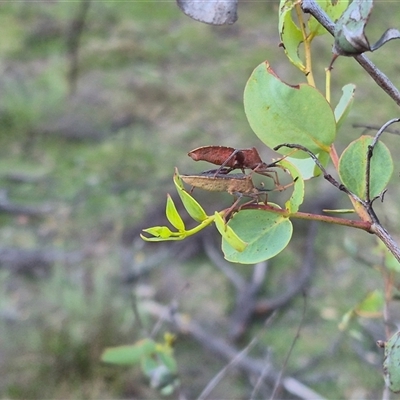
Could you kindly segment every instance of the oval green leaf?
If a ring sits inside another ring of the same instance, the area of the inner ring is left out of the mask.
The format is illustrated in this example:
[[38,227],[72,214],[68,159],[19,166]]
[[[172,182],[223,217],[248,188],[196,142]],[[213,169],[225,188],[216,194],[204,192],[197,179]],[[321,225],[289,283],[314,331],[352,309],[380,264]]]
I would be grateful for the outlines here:
[[300,58],[298,52],[299,46],[303,41],[303,36],[301,31],[295,23],[292,18],[292,11],[294,7],[296,2],[292,0],[281,0],[279,8],[279,31],[280,37],[285,53],[291,62],[298,68],[302,71],[304,71],[305,67],[303,62]]
[[208,217],[204,210],[201,206],[185,189],[182,180],[179,175],[177,168],[175,168],[175,172],[173,180],[176,187],[177,191],[186,210],[191,217],[196,221],[201,222],[207,219]]
[[339,129],[343,122],[347,117],[353,103],[356,86],[353,84],[346,84],[342,89],[342,95],[340,100],[336,107],[334,112],[337,125],[337,129]]
[[292,224],[290,220],[277,213],[264,210],[242,210],[231,219],[228,224],[248,245],[244,251],[240,252],[236,251],[224,238],[222,242],[222,249],[227,260],[231,262],[246,264],[254,264],[272,258],[284,249],[289,242],[292,235]]
[[[307,84],[302,84],[295,86],[291,86],[280,80],[269,66],[268,62],[264,62],[255,69],[247,82],[244,94],[244,105],[247,118],[251,127],[258,137],[268,146],[272,148],[284,143],[300,143],[315,154],[323,152],[329,153],[331,145],[335,139],[336,131],[336,124],[334,114],[329,104],[321,93],[313,87]],[[308,156],[303,152],[296,152],[291,156],[297,158],[304,158]],[[278,151],[285,154],[291,153],[292,149],[283,148]]]
[[[171,231],[168,227],[164,226],[154,226],[156,227],[152,227],[144,229],[142,231],[152,235],[156,238],[160,239],[161,240],[166,240],[172,236],[174,236],[175,233]],[[149,241],[154,240],[154,238],[148,238],[142,235],[144,240]]]
[[[319,0],[318,5],[324,10],[331,20],[336,21],[340,17],[347,7],[349,2],[348,0],[333,1],[331,0]],[[311,16],[308,22],[308,25],[310,33],[315,36],[320,35],[327,33],[326,29],[312,16]]]
[[[373,137],[364,135],[351,143],[343,152],[340,158],[338,171],[342,182],[348,189],[362,199],[366,200],[366,174],[368,146],[372,143]],[[380,195],[387,185],[393,172],[393,161],[389,150],[382,142],[378,142],[374,149],[373,155],[371,160],[370,169],[370,199]]]
[[168,220],[174,227],[180,231],[184,231],[185,229],[185,225],[182,219],[177,210],[174,202],[169,194],[167,196],[166,211],[166,215]]
[[241,239],[234,231],[231,227],[227,225],[219,213],[215,211],[215,224],[219,232],[224,240],[233,248],[237,251],[240,252],[244,251],[248,244]]
[[153,340],[149,339],[143,339],[132,345],[127,345],[115,347],[107,348],[104,350],[101,356],[101,361],[114,364],[123,365],[132,365],[140,362],[142,358],[149,355],[154,353],[156,349],[156,344]]
[[396,332],[385,344],[385,357],[383,365],[384,369],[385,379],[386,384],[392,392],[396,393],[400,393],[400,332]]
[[367,38],[364,33],[364,30],[373,7],[373,1],[369,0],[359,0],[357,1],[353,1],[347,9],[343,13],[336,23],[334,33],[335,40],[334,43],[333,52],[340,55],[350,56],[351,55],[360,54],[371,49]]

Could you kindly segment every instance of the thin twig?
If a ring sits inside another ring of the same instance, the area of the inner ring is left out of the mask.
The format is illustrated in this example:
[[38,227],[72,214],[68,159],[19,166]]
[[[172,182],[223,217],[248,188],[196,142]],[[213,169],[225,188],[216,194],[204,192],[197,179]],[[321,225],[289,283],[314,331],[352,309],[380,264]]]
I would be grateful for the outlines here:
[[91,0],[81,0],[80,4],[75,17],[72,21],[68,32],[66,44],[69,60],[69,64],[68,79],[69,85],[70,95],[74,94],[76,90],[78,74],[78,56],[80,41],[85,25],[86,20]]
[[331,184],[351,197],[358,203],[363,204],[363,200],[362,200],[356,195],[349,190],[342,184],[336,180],[328,173],[315,154],[305,147],[301,145],[297,144],[284,143],[277,146],[273,149],[276,151],[282,147],[292,148],[301,150],[307,153],[313,160],[322,172],[325,179],[331,183]]
[[203,247],[206,254],[213,264],[228,278],[235,288],[235,289],[239,291],[244,290],[246,283],[245,279],[237,272],[233,269],[231,265],[222,258],[221,252],[216,249],[214,245],[215,241],[214,237],[207,236],[203,236],[202,241]]
[[274,388],[270,398],[270,400],[274,399],[281,382],[283,374],[286,368],[292,352],[297,341],[299,339],[301,330],[305,320],[306,311],[307,307],[307,298],[305,292],[303,295],[303,301],[304,299],[303,306],[303,310],[302,317],[297,329],[295,337],[294,337],[283,364],[283,365],[280,371],[276,380]]
[[224,367],[219,373],[214,376],[212,380],[208,383],[199,396],[196,400],[205,400],[207,397],[222,380],[225,377],[229,370],[239,363],[240,359],[244,358],[250,351],[254,347],[258,340],[255,336],[250,342],[242,351],[238,352],[236,356],[226,365]]
[[[167,307],[154,302],[145,302],[143,305],[149,313],[160,318],[167,322],[174,324],[178,331],[185,334],[189,334],[203,346],[209,350],[215,355],[230,360],[237,356],[238,350],[233,346],[229,344],[223,339],[211,336],[208,332],[204,331],[195,321],[177,313],[172,316]],[[307,400],[311,399],[316,400],[326,400],[321,395],[296,379],[291,377],[285,377],[281,383],[285,390],[301,399]],[[266,367],[265,362],[246,356],[238,360],[237,367],[249,374],[258,376],[261,375]],[[268,364],[265,379],[269,384],[274,383],[277,375],[273,366]]]
[[400,261],[400,248],[385,228],[381,224],[372,206],[372,201],[367,202],[361,199],[349,190],[342,184],[337,181],[329,174],[326,171],[316,156],[309,150],[303,146],[296,144],[282,144],[274,148],[274,151],[282,147],[295,148],[299,149],[308,153],[323,173],[325,179],[329,181],[333,185],[350,196],[354,200],[362,206],[367,213],[372,223],[368,232],[373,233],[378,236],[388,249],[394,256],[399,263]]
[[[366,130],[364,131],[372,130],[377,131],[382,128],[380,127],[382,126],[366,124],[359,123],[355,123],[351,125],[354,128],[363,128]],[[400,130],[396,129],[385,129],[385,132],[397,135],[400,135]]]
[[314,220],[309,225],[305,247],[306,249],[301,268],[299,274],[296,276],[295,283],[282,293],[280,293],[275,297],[261,300],[257,303],[255,311],[259,314],[264,314],[284,307],[308,285],[315,269],[315,241],[317,234],[317,225]]
[[371,163],[372,158],[373,154],[373,151],[380,137],[386,129],[388,127],[391,125],[400,121],[400,118],[395,118],[387,122],[379,129],[372,142],[368,147],[367,155],[366,174],[366,202],[371,205],[373,200],[371,201],[370,192],[370,185]]
[[[382,72],[363,54],[354,57],[356,60],[379,86],[400,106],[400,92],[383,72]],[[326,28],[329,33],[333,36],[334,34],[335,25],[317,3],[315,0],[302,0],[302,8],[305,13],[309,13],[314,16],[319,23]]]

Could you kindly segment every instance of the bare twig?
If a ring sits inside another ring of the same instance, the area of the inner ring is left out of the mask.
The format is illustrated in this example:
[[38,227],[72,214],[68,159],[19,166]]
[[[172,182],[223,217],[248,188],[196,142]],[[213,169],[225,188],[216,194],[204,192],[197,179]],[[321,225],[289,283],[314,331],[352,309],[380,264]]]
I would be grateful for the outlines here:
[[368,147],[367,155],[366,176],[366,202],[370,204],[372,204],[373,198],[371,202],[370,191],[370,184],[371,164],[371,160],[373,155],[373,151],[375,147],[378,142],[380,137],[386,129],[388,127],[391,125],[400,121],[400,118],[396,118],[391,120],[386,123],[379,129],[372,142]]
[[310,150],[303,146],[298,144],[293,144],[285,143],[279,145],[274,148],[275,151],[281,148],[281,147],[285,147],[297,149],[301,150],[307,153],[312,158],[315,163],[321,170],[325,179],[331,183],[331,184],[351,197],[358,203],[363,204],[363,200],[362,200],[356,195],[349,190],[342,184],[336,180],[328,173],[315,154],[310,151]]
[[[366,132],[367,131],[372,130],[377,131],[382,128],[380,127],[382,126],[367,124],[355,123],[351,125],[354,128],[364,128]],[[386,132],[389,133],[397,135],[400,135],[400,130],[396,129],[385,129]]]
[[[235,358],[239,352],[235,347],[229,344],[224,340],[220,338],[214,337],[202,329],[200,325],[196,323],[193,319],[186,318],[178,313],[171,314],[168,308],[157,303],[153,302],[147,302],[143,304],[149,313],[174,325],[179,332],[190,335],[215,355],[223,358],[227,360],[231,360]],[[248,374],[258,376],[265,373],[265,381],[273,385],[278,375],[272,365],[267,366],[267,375],[264,371],[266,367],[265,362],[245,356],[237,360],[237,367]],[[322,396],[296,379],[291,377],[285,377],[282,381],[282,385],[286,391],[302,399],[307,400],[311,399],[316,400],[326,400]]]
[[325,179],[340,190],[344,192],[363,207],[371,220],[372,224],[368,232],[373,233],[378,236],[395,258],[400,262],[400,248],[398,245],[387,231],[381,224],[372,206],[372,201],[361,200],[359,197],[350,191],[342,184],[337,181],[329,174],[327,172],[318,159],[312,152],[303,146],[296,144],[283,144],[273,148],[276,150],[282,147],[295,148],[307,152],[321,170]]
[[286,368],[288,362],[290,358],[292,352],[297,341],[300,336],[300,333],[305,320],[306,311],[307,307],[306,295],[304,292],[303,301],[304,299],[303,306],[303,310],[302,317],[297,329],[296,334],[292,342],[285,359],[282,367],[280,371],[276,380],[274,388],[270,398],[270,400],[274,399],[281,382],[283,374]]
[[215,241],[214,237],[207,236],[203,236],[202,241],[205,253],[218,269],[228,278],[235,288],[236,290],[241,291],[245,289],[246,283],[245,279],[238,273],[233,269],[231,265],[222,258],[220,250],[219,252],[214,245]]
[[217,385],[226,375],[229,369],[230,369],[239,363],[240,359],[244,358],[250,351],[255,345],[258,341],[256,337],[251,340],[251,342],[231,360],[229,362],[218,374],[214,376],[212,380],[208,383],[199,396],[196,400],[205,400],[207,397]]
[[315,250],[314,251],[315,240],[317,233],[317,224],[313,220],[309,226],[309,230],[307,235],[306,252],[302,264],[300,273],[296,278],[296,282],[283,293],[273,298],[261,300],[257,302],[255,311],[260,314],[264,314],[283,307],[287,305],[290,301],[304,289],[310,280],[315,264],[314,260]]
[[237,295],[235,308],[230,318],[229,340],[236,341],[245,333],[251,319],[255,312],[257,301],[256,297],[259,292],[262,285],[263,285],[268,262],[264,261],[259,263],[254,266],[252,279],[246,285]]
[[[400,92],[393,84],[386,75],[382,72],[363,54],[354,57],[356,60],[379,86],[400,106]],[[305,13],[309,13],[314,16],[321,25],[325,27],[330,34],[334,36],[334,31],[335,25],[317,3],[315,0],[302,0],[302,8]]]

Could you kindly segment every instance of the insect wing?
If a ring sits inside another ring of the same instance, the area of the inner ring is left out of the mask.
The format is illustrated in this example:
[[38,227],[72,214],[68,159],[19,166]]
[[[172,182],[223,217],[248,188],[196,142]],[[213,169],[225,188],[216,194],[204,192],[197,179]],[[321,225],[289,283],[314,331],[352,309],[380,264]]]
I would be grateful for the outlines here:
[[217,146],[209,145],[211,146],[203,146],[195,149],[189,152],[188,154],[193,160],[198,161],[204,161],[209,162],[216,165],[223,165],[229,167],[235,167],[236,157],[232,157],[232,154],[236,151],[233,147]]

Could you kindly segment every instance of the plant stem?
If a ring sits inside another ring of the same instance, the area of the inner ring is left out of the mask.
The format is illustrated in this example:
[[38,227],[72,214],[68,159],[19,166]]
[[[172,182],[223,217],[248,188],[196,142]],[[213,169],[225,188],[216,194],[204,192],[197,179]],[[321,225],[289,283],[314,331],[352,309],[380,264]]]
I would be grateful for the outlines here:
[[383,226],[379,223],[374,223],[371,227],[371,233],[373,233],[380,238],[380,240],[384,243],[387,248],[393,255],[400,264],[400,248]]
[[[400,92],[393,84],[386,75],[379,70],[364,54],[353,56],[356,60],[379,86],[400,106]],[[334,35],[334,31],[335,25],[317,3],[313,0],[302,0],[302,8],[305,13],[309,13],[315,17],[320,24],[326,28],[331,35]]]
[[305,53],[305,60],[306,64],[304,72],[307,80],[308,84],[314,87],[316,87],[312,71],[312,67],[311,46],[311,40],[307,37],[307,33],[305,30],[305,25],[302,12],[301,13],[301,8],[299,4],[295,4],[295,8],[303,38],[304,47]]
[[271,211],[275,213],[280,214],[288,218],[294,218],[306,220],[310,220],[323,222],[330,223],[338,225],[351,227],[363,230],[370,233],[375,233],[375,229],[372,229],[373,224],[368,221],[359,221],[342,218],[335,217],[324,215],[301,212],[292,213],[288,213],[287,210],[274,207],[267,204],[266,205],[260,204],[249,204],[243,206],[242,210],[247,209],[261,209]]

